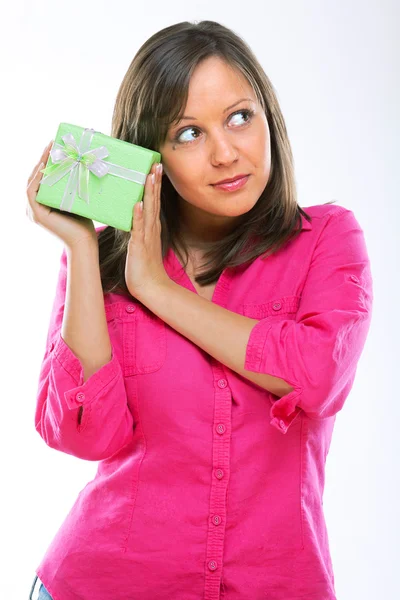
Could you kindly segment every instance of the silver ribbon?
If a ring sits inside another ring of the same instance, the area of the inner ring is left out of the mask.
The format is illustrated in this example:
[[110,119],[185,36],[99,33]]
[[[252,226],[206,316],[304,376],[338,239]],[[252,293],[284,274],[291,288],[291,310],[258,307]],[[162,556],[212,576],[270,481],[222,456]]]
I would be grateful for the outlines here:
[[50,153],[53,164],[42,170],[45,175],[39,183],[52,186],[69,173],[69,176],[60,206],[61,210],[71,211],[76,194],[89,205],[89,172],[100,178],[108,174],[144,185],[147,174],[102,160],[110,154],[106,146],[90,148],[95,129],[85,127],[78,146],[72,133],[68,133],[61,137],[65,146],[55,143]]

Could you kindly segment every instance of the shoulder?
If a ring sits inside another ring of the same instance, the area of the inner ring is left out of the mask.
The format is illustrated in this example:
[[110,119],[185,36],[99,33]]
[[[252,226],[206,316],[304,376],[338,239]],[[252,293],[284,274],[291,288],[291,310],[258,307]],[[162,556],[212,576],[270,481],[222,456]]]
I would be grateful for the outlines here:
[[316,234],[323,231],[339,230],[343,228],[347,229],[352,227],[363,230],[353,211],[345,206],[338,204],[323,204],[319,205],[314,205],[300,208],[311,217],[312,221],[311,227]]
[[310,216],[317,222],[325,220],[331,217],[338,216],[346,211],[351,212],[350,210],[343,206],[338,204],[323,204],[319,205],[314,205],[306,207],[301,207],[303,211],[304,211]]

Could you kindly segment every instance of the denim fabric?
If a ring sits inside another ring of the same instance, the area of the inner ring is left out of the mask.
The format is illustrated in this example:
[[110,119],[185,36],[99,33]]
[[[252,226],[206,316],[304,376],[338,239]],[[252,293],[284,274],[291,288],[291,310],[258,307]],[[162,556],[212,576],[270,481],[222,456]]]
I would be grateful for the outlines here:
[[29,596],[29,600],[49,600],[53,600],[52,596],[49,593],[45,587],[43,583],[41,583],[39,590],[39,594],[37,598],[37,599],[33,596],[33,593],[35,589],[38,578],[38,577],[39,576],[35,575],[34,579]]

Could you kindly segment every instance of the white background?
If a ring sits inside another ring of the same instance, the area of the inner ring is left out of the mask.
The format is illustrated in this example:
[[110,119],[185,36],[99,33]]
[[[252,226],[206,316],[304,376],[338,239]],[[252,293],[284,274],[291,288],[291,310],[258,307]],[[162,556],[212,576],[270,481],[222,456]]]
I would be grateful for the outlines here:
[[398,277],[399,177],[399,16],[396,1],[265,1],[241,2],[206,0],[199,2],[70,1],[66,3],[46,1],[9,2],[6,10],[2,8],[0,44],[1,76],[1,228],[1,393],[1,598],[27,600],[36,566],[82,487],[93,477],[98,464],[84,461],[48,448],[33,427],[38,376],[43,354],[63,243],[26,217],[26,182],[44,147],[54,136],[61,120],[110,134],[112,109],[119,85],[136,51],[151,34],[175,22],[211,19],[230,27],[248,42],[261,62],[278,95],[294,153],[299,204],[304,207],[333,200],[353,210],[365,233],[374,279],[374,312],[370,332],[359,366],[353,389],[337,418],[327,462],[324,501],[338,600],[394,600],[400,598],[400,581],[395,557],[399,558],[399,396],[397,379],[399,351],[399,281]]

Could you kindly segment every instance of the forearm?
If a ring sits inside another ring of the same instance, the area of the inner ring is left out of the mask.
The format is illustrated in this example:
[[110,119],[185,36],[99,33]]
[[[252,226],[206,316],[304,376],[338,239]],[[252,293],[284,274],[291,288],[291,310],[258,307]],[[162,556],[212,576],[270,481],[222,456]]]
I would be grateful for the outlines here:
[[290,392],[294,388],[282,379],[266,374],[255,373],[244,369],[246,349],[251,331],[258,321],[238,314],[209,301],[170,280],[166,285],[149,288],[139,299],[155,314],[173,328],[205,351],[217,360],[237,373],[261,387],[280,397]]
[[66,248],[68,271],[65,304],[61,334],[63,339],[82,363],[85,381],[100,368],[111,360],[111,345],[108,332],[100,274],[98,246],[84,242],[73,248]]

